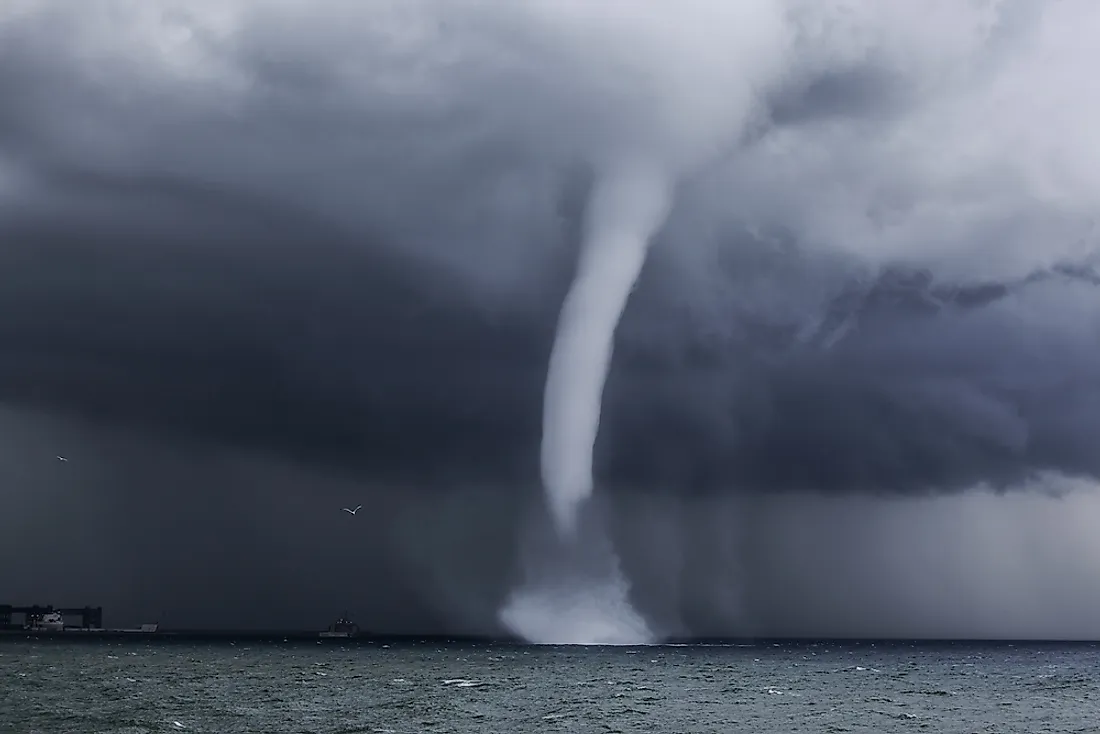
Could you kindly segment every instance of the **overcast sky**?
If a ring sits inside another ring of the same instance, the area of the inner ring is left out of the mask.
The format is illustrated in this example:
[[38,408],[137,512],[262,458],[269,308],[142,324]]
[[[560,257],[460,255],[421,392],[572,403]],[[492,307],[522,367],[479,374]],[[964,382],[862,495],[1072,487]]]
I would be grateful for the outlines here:
[[[17,0],[0,9],[0,489],[0,551],[0,603],[105,604],[110,624],[161,615],[176,625],[323,625],[345,608],[375,628],[492,632],[537,512],[542,389],[559,306],[572,276],[592,177],[613,157],[643,155],[675,172],[675,198],[618,330],[595,459],[597,487],[639,607],[671,631],[1100,636],[1100,596],[1092,592],[1100,549],[1081,520],[1100,511],[1092,491],[1100,474],[1100,145],[1100,82],[1093,71],[1100,7],[1086,0],[868,1],[417,0],[360,2]],[[338,510],[362,502],[354,519]]]

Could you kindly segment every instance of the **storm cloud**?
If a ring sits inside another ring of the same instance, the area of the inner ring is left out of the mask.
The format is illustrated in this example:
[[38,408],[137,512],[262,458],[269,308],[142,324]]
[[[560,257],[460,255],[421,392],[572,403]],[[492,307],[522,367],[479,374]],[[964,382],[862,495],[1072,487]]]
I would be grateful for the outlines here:
[[[645,150],[679,171],[673,204],[619,325],[595,454],[597,491],[607,498],[629,578],[652,607],[668,590],[638,538],[662,536],[648,509],[707,538],[698,507],[770,520],[780,546],[815,502],[874,524],[897,503],[945,502],[967,507],[966,491],[1018,491],[1014,514],[1055,485],[1091,486],[1100,475],[1100,148],[1094,142],[1100,92],[1091,63],[1100,10],[1084,0],[876,4],[760,0],[746,3],[413,1],[244,3],[22,0],[0,11],[0,401],[9,407],[4,431],[49,424],[8,457],[9,486],[40,484],[71,499],[86,490],[127,549],[111,562],[158,568],[122,558],[155,542],[119,528],[181,502],[216,537],[238,539],[240,578],[272,556],[321,562],[322,518],[309,519],[299,541],[273,540],[274,529],[239,527],[259,483],[288,507],[372,498],[374,539],[347,539],[346,556],[373,559],[370,586],[413,585],[376,624],[390,624],[419,592],[431,598],[411,626],[483,630],[512,579],[516,534],[537,488],[543,383],[559,307],[573,273],[593,172],[621,150]],[[789,600],[766,581],[775,570],[745,554],[700,552],[680,577],[685,607],[665,616],[689,630],[734,629],[749,617],[779,619]],[[85,450],[99,478],[28,479],[59,431]],[[746,597],[729,604],[698,597],[732,567]],[[476,527],[484,541],[456,571],[441,538],[468,545]],[[13,548],[46,520],[11,507]],[[271,572],[270,591],[306,574]],[[846,553],[838,530],[828,540],[838,559]],[[174,485],[152,488],[170,465]],[[438,525],[431,543],[415,526]],[[302,584],[302,596],[332,594]],[[277,620],[301,620],[304,605]]]

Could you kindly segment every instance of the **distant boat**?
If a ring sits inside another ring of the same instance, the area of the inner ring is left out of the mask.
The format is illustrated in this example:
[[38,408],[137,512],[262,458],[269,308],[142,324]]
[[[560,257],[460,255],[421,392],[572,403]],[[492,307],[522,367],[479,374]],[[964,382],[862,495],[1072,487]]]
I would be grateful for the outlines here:
[[345,615],[341,617],[324,631],[319,633],[320,638],[351,638],[357,636],[360,632],[358,625],[348,620]]

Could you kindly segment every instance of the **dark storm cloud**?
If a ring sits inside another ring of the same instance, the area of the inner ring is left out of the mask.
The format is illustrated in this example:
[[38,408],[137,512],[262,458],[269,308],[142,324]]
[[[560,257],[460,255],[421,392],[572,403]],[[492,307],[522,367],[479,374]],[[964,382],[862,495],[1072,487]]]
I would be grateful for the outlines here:
[[[510,455],[537,444],[539,397],[546,347],[538,324],[510,323],[507,315],[484,314],[438,286],[429,270],[355,248],[346,235],[271,207],[252,210],[230,199],[215,207],[166,201],[143,188],[132,221],[115,222],[100,212],[66,216],[63,226],[51,215],[16,219],[6,230],[3,276],[3,393],[7,400],[220,441],[241,442],[388,474],[395,471],[424,478],[488,461],[493,479],[508,476]],[[154,220],[174,222],[166,231],[147,225]],[[507,440],[503,454],[492,446]]]
[[[714,367],[696,370],[696,380],[714,385],[723,373],[736,388],[682,389],[675,412],[661,421],[655,408],[634,396],[618,393],[621,400],[636,407],[609,415],[608,436],[630,434],[633,440],[621,443],[639,484],[670,466],[665,481],[678,487],[695,479],[701,486],[874,492],[960,490],[985,482],[1000,487],[1015,486],[1044,470],[1096,477],[1100,470],[1095,449],[1100,394],[1097,308],[1100,296],[1092,274],[1029,279],[1025,283],[990,284],[941,292],[924,278],[900,279],[890,272],[873,284],[835,300],[818,330],[800,333],[784,348],[766,351],[749,343]],[[1028,323],[1020,316],[1027,313],[1063,314],[1044,323]],[[710,419],[692,420],[683,411],[686,406]],[[648,432],[652,424],[673,428],[663,435]]]
[[[456,475],[484,482],[533,482],[543,376],[558,302],[568,280],[582,211],[571,165],[545,167],[562,142],[523,152],[527,123],[492,100],[484,58],[438,74],[441,80],[468,83],[432,106],[421,99],[354,97],[334,62],[355,38],[318,17],[267,15],[225,36],[213,17],[175,16],[110,31],[98,26],[105,16],[54,16],[45,10],[9,20],[2,85],[6,96],[0,144],[27,182],[10,196],[4,220],[2,395],[11,402],[287,453],[380,477],[443,484]],[[788,251],[780,274],[748,258],[768,247],[758,236],[723,234],[714,246],[743,252],[726,289],[771,277],[772,301],[824,281],[800,313],[710,311],[725,336],[707,341],[714,326],[667,316],[698,287],[673,260],[705,257],[690,244],[691,227],[671,223],[628,311],[610,381],[598,475],[608,485],[686,489],[959,490],[982,481],[1008,486],[1044,469],[1096,475],[1096,403],[1100,388],[1094,315],[1099,296],[1085,278],[1016,282],[1051,269],[1036,267],[1013,280],[976,274],[908,282],[891,267],[867,284],[858,256],[848,253],[827,268],[802,245]],[[781,95],[766,140],[823,119],[853,126],[873,109],[917,116],[921,95],[912,92],[921,76],[878,50],[861,58],[812,71]],[[537,214],[526,221],[490,183],[522,169],[533,165]],[[441,44],[499,41],[471,18]],[[77,68],[80,52],[113,39],[126,51]],[[405,56],[372,55],[418,93]],[[43,45],[60,24],[75,33],[71,47],[55,53]],[[162,80],[139,64],[142,53],[167,65]],[[525,260],[523,243],[498,244],[511,234],[535,242]],[[305,23],[296,39],[284,33],[292,16]],[[535,92],[532,100],[542,106],[568,99]],[[159,35],[187,30],[190,46]],[[812,58],[815,46],[804,38],[795,46]],[[132,40],[150,22],[151,41]]]
[[[17,222],[6,231],[3,344],[1,389],[7,401],[281,452],[355,470],[365,476],[444,484],[459,476],[482,482],[534,482],[542,383],[554,316],[552,302],[517,319],[472,308],[423,267],[360,249],[342,233],[280,211],[223,198],[224,205],[168,203],[148,185],[139,192],[141,219],[176,220],[168,233],[141,224],[115,223],[101,213]],[[607,483],[664,489],[956,490],[984,481],[1009,485],[1042,470],[1096,474],[1098,357],[1090,328],[1053,323],[1025,329],[1011,306],[1092,309],[1097,288],[1085,280],[1062,277],[1019,285],[964,289],[945,301],[932,284],[916,285],[889,279],[838,298],[818,332],[809,337],[767,325],[716,351],[680,329],[678,340],[632,351],[628,341],[612,373],[600,450],[600,478]],[[623,328],[642,330],[648,292],[642,288]],[[309,258],[297,255],[297,242],[308,242]]]
[[[417,2],[402,8],[336,3],[251,9],[231,2],[178,4],[175,13],[117,0],[73,8],[64,2],[15,3],[0,16],[0,401],[14,409],[4,428],[13,435],[45,415],[67,427],[24,436],[3,471],[34,500],[7,514],[5,539],[42,549],[43,498],[81,498],[69,548],[117,539],[95,557],[149,585],[176,584],[155,594],[119,583],[110,596],[142,618],[169,606],[193,620],[228,623],[188,594],[211,584],[246,623],[249,597],[270,602],[265,624],[311,624],[317,606],[357,605],[375,626],[485,631],[513,578],[514,536],[537,486],[543,380],[559,306],[572,274],[591,175],[607,149],[646,143],[686,172],[618,334],[597,451],[597,480],[622,518],[627,568],[643,604],[686,627],[711,630],[777,615],[797,594],[768,580],[798,564],[737,559],[732,546],[797,554],[784,538],[727,539],[705,502],[778,503],[770,523],[789,535],[807,516],[784,504],[787,493],[953,494],[975,487],[1042,489],[1048,475],[1100,476],[1100,289],[1097,284],[1095,111],[1085,64],[1098,15],[1091,5],[1068,1],[1031,24],[1026,1],[977,10],[947,2],[881,16],[869,2],[842,16],[819,3],[788,2],[802,15],[782,17],[779,3],[650,5],[607,15],[570,3]],[[99,474],[78,481],[39,474],[61,435]],[[331,510],[361,500],[373,509],[360,535],[332,541]],[[726,598],[704,580],[737,566],[745,598]],[[48,594],[39,574],[9,572],[9,589]],[[839,564],[854,554],[840,529],[820,536]],[[203,532],[148,551],[186,522]],[[740,125],[740,91],[758,100]],[[342,579],[359,573],[362,585],[349,595]],[[851,606],[832,605],[837,626]],[[877,583],[893,566],[868,571]]]

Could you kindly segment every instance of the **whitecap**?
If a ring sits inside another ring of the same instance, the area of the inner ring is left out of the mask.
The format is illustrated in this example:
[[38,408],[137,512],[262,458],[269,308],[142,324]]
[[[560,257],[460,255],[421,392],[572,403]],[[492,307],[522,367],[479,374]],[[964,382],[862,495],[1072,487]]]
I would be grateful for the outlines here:
[[481,685],[479,681],[468,679],[463,679],[447,679],[443,680],[443,684],[448,685],[454,685],[457,687],[473,687]]

